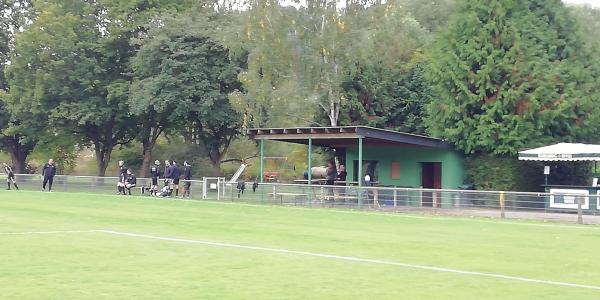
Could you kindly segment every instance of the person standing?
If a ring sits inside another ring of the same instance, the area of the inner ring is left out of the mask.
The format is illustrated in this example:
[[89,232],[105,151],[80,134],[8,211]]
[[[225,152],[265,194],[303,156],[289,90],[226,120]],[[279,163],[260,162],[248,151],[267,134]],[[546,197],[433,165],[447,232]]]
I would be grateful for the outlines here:
[[175,192],[175,196],[178,197],[179,185],[181,174],[177,161],[173,161],[172,167],[172,171],[171,175],[172,179],[172,190],[176,191]]
[[172,165],[171,161],[167,160],[165,160],[165,167],[163,175],[165,184],[169,192],[168,191],[169,196],[172,192],[172,183],[173,185],[172,178],[172,174],[173,170],[171,165]]
[[190,198],[191,196],[190,190],[191,184],[190,179],[191,181],[192,177],[191,165],[188,161],[184,161],[184,169],[183,173],[184,179],[185,180],[184,185],[182,197],[186,198],[184,197]]
[[[347,172],[345,166],[346,165],[340,164],[339,168],[339,172],[337,177],[336,180],[338,181],[338,185],[342,185],[345,186],[346,184],[347,176]],[[344,196],[346,194],[346,190],[345,188],[341,188],[337,190],[338,195],[340,192],[341,191]]]
[[17,184],[16,185],[15,176],[12,167],[11,167],[5,163],[3,163],[4,170],[7,175],[7,180],[8,190],[11,190],[11,183],[15,186],[16,190],[19,190],[19,188]]
[[152,182],[150,190],[150,194],[154,196],[158,196],[158,181],[160,177],[161,174],[160,169],[160,162],[159,160],[155,160],[154,164],[150,169],[151,178]]
[[330,161],[326,170],[326,185],[334,185],[335,180],[337,176],[337,171],[334,163]]
[[43,180],[42,191],[46,191],[46,186],[48,186],[48,191],[51,192],[53,183],[53,179],[56,174],[56,167],[54,163],[53,159],[49,159],[48,163],[45,164],[42,171]]
[[343,185],[345,185],[345,182],[347,178],[347,173],[344,165],[340,165],[340,170],[337,177],[337,180],[342,182]]
[[123,160],[121,160],[118,162],[119,168],[119,178],[117,184],[117,194],[125,194],[125,192],[123,188],[125,186],[125,182],[127,177],[127,168],[125,165]]

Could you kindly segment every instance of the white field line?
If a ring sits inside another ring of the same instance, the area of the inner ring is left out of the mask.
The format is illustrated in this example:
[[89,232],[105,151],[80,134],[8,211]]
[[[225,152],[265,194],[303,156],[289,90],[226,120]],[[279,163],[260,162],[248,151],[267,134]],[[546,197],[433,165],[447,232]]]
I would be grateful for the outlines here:
[[98,232],[98,230],[67,230],[63,231],[39,231],[19,232],[0,232],[0,235],[34,235],[53,234],[58,234],[79,233],[89,233]]
[[570,287],[575,288],[596,290],[600,291],[600,286],[580,284],[565,282],[545,280],[523,277],[463,270],[440,267],[413,264],[382,260],[347,256],[342,256],[330,254],[302,251],[265,247],[197,240],[158,236],[110,230],[71,230],[67,231],[40,231],[18,232],[8,232],[0,233],[0,235],[27,235],[50,234],[91,233],[99,233],[138,238],[193,244],[198,244],[219,247],[252,250],[315,257],[363,263],[394,266],[413,269],[438,272],[484,277],[539,284]]
[[499,274],[470,271],[431,266],[403,263],[391,261],[363,258],[348,256],[341,256],[330,254],[301,251],[257,246],[253,246],[218,242],[186,239],[133,233],[108,230],[95,230],[99,232],[114,235],[157,240],[184,243],[208,245],[209,246],[232,248],[261,251],[280,253],[324,258],[372,264],[398,266],[400,267],[430,271],[485,277],[524,282],[586,289],[600,290],[600,286],[589,285],[555,281],[544,280]]
[[[457,221],[474,222],[507,225],[535,227],[547,227],[552,228],[598,230],[600,226],[596,225],[560,224],[554,224],[532,223],[536,220],[518,219],[511,219],[517,221],[499,220],[488,219],[484,217],[450,216],[452,217],[436,215],[432,216],[405,213],[362,211],[352,210],[328,209],[297,207],[275,205],[246,203],[240,202],[224,202],[212,200],[199,200],[172,198],[151,197],[139,196],[130,196],[131,198],[144,200],[174,202],[186,202],[200,204],[209,204],[224,205],[245,206],[259,208],[261,207],[287,209],[305,210],[312,211],[330,212],[344,214],[351,214],[371,216],[380,216],[429,220],[444,221]],[[123,196],[116,195],[64,192],[57,192],[57,193],[90,195],[107,197],[112,198],[119,198],[123,199]],[[518,222],[519,220],[524,222]]]

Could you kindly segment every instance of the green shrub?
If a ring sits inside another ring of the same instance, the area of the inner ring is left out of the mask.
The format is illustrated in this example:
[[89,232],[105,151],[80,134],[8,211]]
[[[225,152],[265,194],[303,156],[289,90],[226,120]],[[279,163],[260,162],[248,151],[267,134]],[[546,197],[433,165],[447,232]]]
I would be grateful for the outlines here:
[[544,191],[544,177],[543,170],[545,165],[551,166],[551,173],[548,179],[548,183],[552,185],[590,185],[592,176],[592,164],[588,162],[540,162],[520,161],[514,157],[500,157],[488,155],[477,155],[466,158],[465,162],[466,174],[466,182],[474,184],[476,189],[481,190],[531,191]]
[[543,184],[543,165],[535,162],[518,161],[515,157],[499,157],[487,155],[478,155],[469,157],[465,159],[466,176],[466,182],[474,184],[475,188],[479,190],[534,191],[540,191],[544,189],[540,186]]

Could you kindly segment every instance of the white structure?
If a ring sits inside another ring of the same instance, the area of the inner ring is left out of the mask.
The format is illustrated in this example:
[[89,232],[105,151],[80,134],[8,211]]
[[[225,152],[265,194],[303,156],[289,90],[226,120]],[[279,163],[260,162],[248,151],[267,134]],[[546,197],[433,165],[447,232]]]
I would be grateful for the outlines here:
[[553,145],[522,151],[519,152],[519,160],[536,161],[600,161],[600,145],[585,144],[577,143],[559,143]]

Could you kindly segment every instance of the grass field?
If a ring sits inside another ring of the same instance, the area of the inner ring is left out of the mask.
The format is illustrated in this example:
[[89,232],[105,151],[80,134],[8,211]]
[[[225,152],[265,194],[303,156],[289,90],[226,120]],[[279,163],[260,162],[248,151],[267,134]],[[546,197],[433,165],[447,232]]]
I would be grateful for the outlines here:
[[191,202],[105,195],[0,191],[0,298],[5,299],[454,299],[600,299],[600,228],[560,224],[345,211],[341,210],[282,207],[195,201]]

